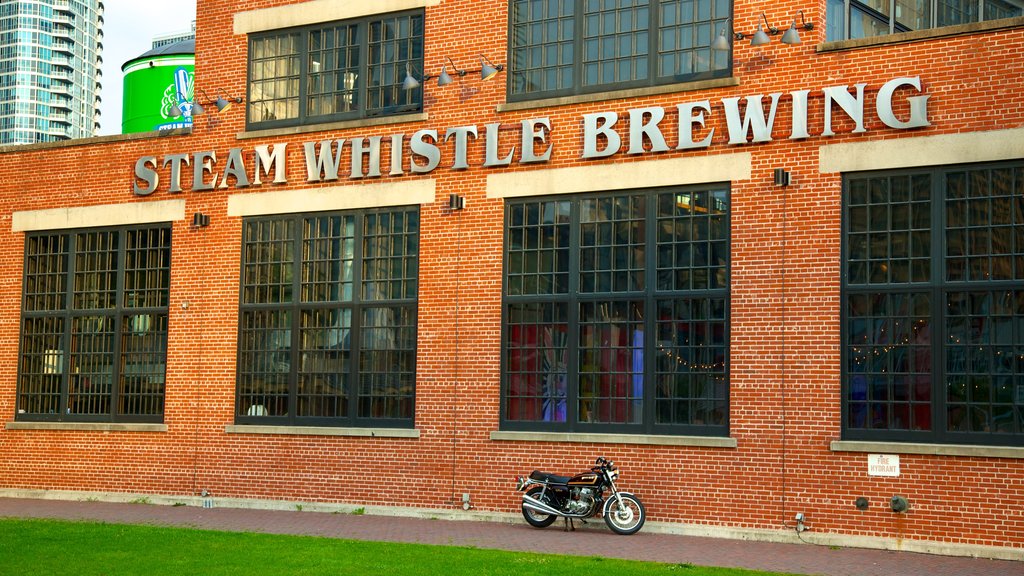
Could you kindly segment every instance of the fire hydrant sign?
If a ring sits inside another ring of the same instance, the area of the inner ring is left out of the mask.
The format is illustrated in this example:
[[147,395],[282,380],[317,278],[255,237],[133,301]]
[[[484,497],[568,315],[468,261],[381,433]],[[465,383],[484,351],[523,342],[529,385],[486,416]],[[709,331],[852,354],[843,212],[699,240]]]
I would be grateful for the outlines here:
[[868,457],[868,472],[870,476],[896,477],[900,476],[900,463],[898,455],[888,455],[870,454]]

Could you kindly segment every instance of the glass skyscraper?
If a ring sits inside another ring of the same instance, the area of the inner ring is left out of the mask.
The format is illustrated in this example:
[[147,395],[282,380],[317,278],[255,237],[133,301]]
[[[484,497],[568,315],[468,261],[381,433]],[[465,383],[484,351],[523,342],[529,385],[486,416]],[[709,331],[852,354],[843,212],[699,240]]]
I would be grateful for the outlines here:
[[99,0],[32,0],[22,1],[0,0],[0,144],[23,144],[55,141],[93,136],[98,131],[101,80],[102,48],[103,2]]

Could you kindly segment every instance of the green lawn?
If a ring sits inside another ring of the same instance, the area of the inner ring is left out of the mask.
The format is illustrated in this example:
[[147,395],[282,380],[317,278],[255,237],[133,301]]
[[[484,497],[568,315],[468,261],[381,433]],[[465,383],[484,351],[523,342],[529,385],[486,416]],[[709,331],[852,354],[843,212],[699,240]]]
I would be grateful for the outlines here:
[[585,557],[543,555],[469,548],[355,541],[310,537],[209,531],[179,528],[41,520],[0,519],[0,575],[32,575],[195,575],[210,576],[247,574],[290,575],[326,575],[357,574],[361,576],[390,575],[504,575],[541,574],[545,576],[599,574],[666,574],[694,576],[764,576],[770,573]]

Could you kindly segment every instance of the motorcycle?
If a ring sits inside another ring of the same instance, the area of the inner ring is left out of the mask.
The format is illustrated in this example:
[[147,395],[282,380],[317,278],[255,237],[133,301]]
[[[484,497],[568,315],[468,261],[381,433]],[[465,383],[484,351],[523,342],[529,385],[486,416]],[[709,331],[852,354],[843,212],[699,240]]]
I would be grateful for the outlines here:
[[534,470],[529,477],[517,477],[517,491],[525,491],[522,498],[522,514],[530,525],[539,528],[549,527],[559,517],[566,519],[566,530],[571,529],[573,520],[578,519],[583,521],[600,513],[611,530],[617,534],[628,535],[638,532],[643,526],[646,516],[644,506],[634,494],[617,490],[615,481],[620,475],[613,462],[599,456],[590,471],[567,477]]

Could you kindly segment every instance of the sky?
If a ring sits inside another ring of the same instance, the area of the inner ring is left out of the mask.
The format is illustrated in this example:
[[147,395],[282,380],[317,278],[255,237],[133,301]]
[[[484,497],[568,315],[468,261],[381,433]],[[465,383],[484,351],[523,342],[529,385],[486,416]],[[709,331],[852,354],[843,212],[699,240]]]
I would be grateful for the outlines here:
[[[123,82],[121,67],[124,63],[151,49],[154,37],[192,30],[196,7],[195,0],[180,0],[172,4],[164,4],[134,0],[104,0],[103,52],[100,135],[120,134]],[[175,10],[167,10],[167,6],[174,6]]]

